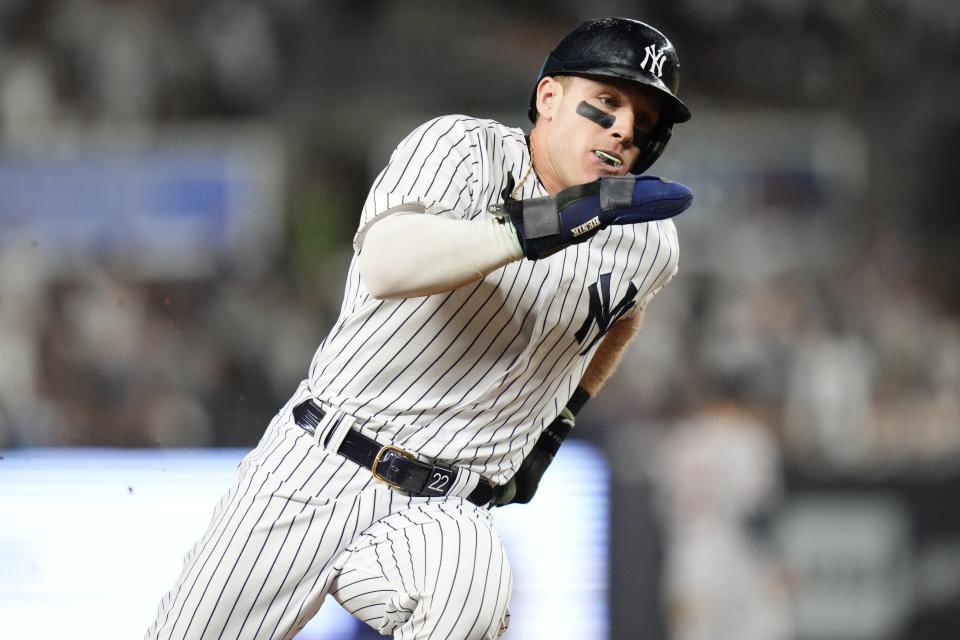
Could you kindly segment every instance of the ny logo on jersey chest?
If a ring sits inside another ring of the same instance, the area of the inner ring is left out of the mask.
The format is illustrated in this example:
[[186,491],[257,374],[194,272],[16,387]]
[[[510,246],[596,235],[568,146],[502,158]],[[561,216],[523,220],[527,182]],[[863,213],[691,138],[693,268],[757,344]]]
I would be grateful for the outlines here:
[[610,287],[611,273],[600,275],[599,283],[591,284],[589,288],[589,309],[588,316],[581,327],[575,334],[578,343],[583,344],[594,323],[598,325],[598,332],[582,351],[580,355],[585,355],[606,333],[610,326],[634,306],[638,290],[631,281],[624,297],[611,309]]

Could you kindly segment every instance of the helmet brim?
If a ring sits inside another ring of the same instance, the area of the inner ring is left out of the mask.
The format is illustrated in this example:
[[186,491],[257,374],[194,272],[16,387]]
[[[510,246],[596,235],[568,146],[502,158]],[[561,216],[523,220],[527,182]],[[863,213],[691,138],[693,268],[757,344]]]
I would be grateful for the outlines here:
[[624,80],[641,84],[648,86],[658,91],[665,100],[661,116],[666,118],[670,124],[686,122],[691,119],[691,113],[689,109],[662,81],[655,77],[639,73],[635,70],[628,67],[606,66],[601,68],[588,64],[579,65],[568,61],[560,68],[540,76],[537,81],[531,99],[529,116],[532,122],[536,120],[536,87],[543,78],[549,76],[571,75]]

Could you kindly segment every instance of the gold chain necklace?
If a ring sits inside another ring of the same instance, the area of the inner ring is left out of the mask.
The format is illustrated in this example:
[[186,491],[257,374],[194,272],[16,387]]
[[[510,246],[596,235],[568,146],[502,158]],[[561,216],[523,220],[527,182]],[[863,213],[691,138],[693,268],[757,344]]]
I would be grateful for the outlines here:
[[534,161],[532,148],[529,149],[530,157],[530,163],[522,178],[521,179],[514,188],[510,196],[512,199],[516,199],[521,190],[521,189],[533,170],[534,166]]

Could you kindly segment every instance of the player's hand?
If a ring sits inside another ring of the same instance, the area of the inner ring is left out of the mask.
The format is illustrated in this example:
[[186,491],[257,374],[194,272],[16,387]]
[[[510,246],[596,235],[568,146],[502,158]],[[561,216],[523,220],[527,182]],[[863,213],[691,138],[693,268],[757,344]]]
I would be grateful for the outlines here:
[[574,415],[565,407],[547,428],[522,463],[516,474],[505,484],[494,488],[493,506],[502,506],[515,503],[525,504],[530,502],[537,490],[541,479],[554,457],[560,445],[575,423]]
[[686,185],[652,176],[630,176],[602,176],[593,182],[568,188],[554,195],[524,200],[516,200],[510,197],[514,183],[511,175],[502,194],[504,199],[503,209],[507,211],[514,226],[526,257],[532,259],[544,258],[573,244],[585,241],[607,226],[640,223],[672,217],[686,210],[692,204],[693,194]]

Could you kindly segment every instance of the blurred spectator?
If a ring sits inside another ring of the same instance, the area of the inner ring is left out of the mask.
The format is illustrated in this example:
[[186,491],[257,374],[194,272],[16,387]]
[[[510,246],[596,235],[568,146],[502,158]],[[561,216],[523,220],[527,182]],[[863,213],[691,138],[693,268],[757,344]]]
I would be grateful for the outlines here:
[[839,322],[840,310],[822,298],[810,298],[796,337],[785,397],[785,429],[791,453],[807,462],[813,461],[840,469],[860,469],[869,459],[873,443],[873,417],[872,413],[874,365],[866,341]]
[[779,454],[767,427],[757,421],[735,396],[707,405],[702,411],[674,426],[663,442],[657,460],[655,478],[667,549],[663,592],[670,638],[677,640],[704,640],[733,638],[763,640],[786,640],[792,637],[786,583],[769,529],[779,490]]
[[37,321],[49,313],[43,293],[44,266],[31,247],[20,247],[14,250],[0,251],[0,359],[0,448],[12,445],[38,445],[57,444],[55,434],[65,427],[51,413],[40,383],[43,373],[38,353],[40,340]]
[[202,43],[212,64],[217,87],[224,97],[224,104],[233,105],[243,112],[264,107],[276,100],[282,74],[280,66],[280,54],[273,36],[266,9],[262,3],[245,0],[241,2],[231,1],[207,2],[199,26]]
[[155,115],[161,90],[160,65],[165,52],[175,44],[168,40],[164,22],[158,18],[158,5],[150,0],[137,0],[102,2],[94,0],[79,0],[75,2],[64,3],[53,12],[51,29],[55,40],[72,59],[71,63],[82,79],[80,98],[81,110],[105,124],[147,124]]
[[22,147],[54,125],[60,115],[54,76],[49,52],[44,45],[40,15],[30,14],[16,28],[9,43],[0,43],[0,122],[3,144],[10,148]]

